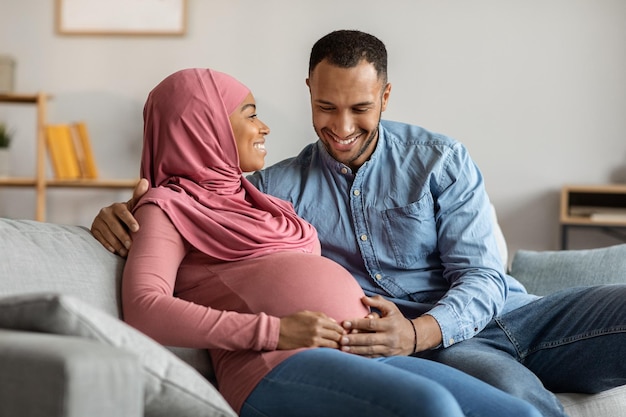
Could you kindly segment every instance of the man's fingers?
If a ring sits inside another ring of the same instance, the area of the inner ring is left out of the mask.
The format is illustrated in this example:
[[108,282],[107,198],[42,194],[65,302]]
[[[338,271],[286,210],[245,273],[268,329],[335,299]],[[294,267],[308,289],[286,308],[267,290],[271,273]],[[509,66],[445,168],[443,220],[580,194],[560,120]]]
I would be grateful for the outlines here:
[[350,333],[342,337],[341,342],[341,350],[347,352],[363,356],[371,357],[390,356],[401,354],[400,350],[396,343],[397,337],[386,333],[371,333],[359,332],[357,333]]
[[127,211],[125,203],[115,203],[112,205],[101,209],[98,215],[94,220],[91,227],[92,235],[104,246],[111,252],[120,254],[122,256],[126,256],[131,240],[130,236],[124,225],[127,223],[135,222],[135,228],[138,228],[138,226],[129,211]]
[[[344,321],[342,324],[348,333],[342,337],[341,344],[344,351],[370,357],[381,356],[389,356],[401,354],[407,351],[406,327],[410,327],[406,319],[399,310],[396,305],[380,296],[363,298],[364,304],[374,307],[380,311],[381,317],[373,315],[363,318],[358,318]],[[413,335],[411,331],[411,348],[413,345]]]
[[362,301],[366,306],[377,309],[377,310],[381,311],[382,315],[385,316],[389,313],[397,310],[397,306],[395,304],[378,295],[371,297],[363,297]]
[[360,333],[347,335],[342,336],[341,342],[345,345],[356,346],[371,346],[376,344],[377,342],[375,333]]
[[383,330],[385,327],[383,322],[379,318],[369,317],[364,318],[358,318],[347,320],[342,323],[343,328],[350,331],[356,331],[373,332]]
[[91,230],[93,236],[107,249],[124,257],[128,254],[128,250],[131,245],[131,237],[129,231],[135,232],[139,230],[139,225],[132,214],[132,210],[142,195],[146,193],[149,188],[149,182],[143,177],[137,184],[133,191],[133,196],[127,203],[115,203],[107,207],[102,208],[92,223]]
[[132,200],[126,203],[117,203],[111,206],[113,212],[113,216],[109,216],[104,219],[111,230],[125,245],[128,249],[130,246],[130,236],[127,231],[128,230],[135,232],[139,230],[139,225],[133,215],[129,210],[128,206]]
[[127,208],[130,212],[132,210],[139,199],[142,196],[148,191],[149,187],[149,183],[147,179],[143,178],[138,182],[133,191],[132,199],[127,202]]
[[343,345],[342,343],[340,350],[350,353],[362,356],[369,357],[375,357],[388,356],[388,347],[381,345]]
[[93,225],[91,229],[93,237],[109,251],[113,253],[117,253],[123,247],[120,242],[116,238],[113,242],[108,239],[99,231],[100,229],[96,227],[96,222],[99,220],[95,220]]
[[388,331],[393,327],[393,322],[384,319],[394,318],[403,318],[403,316],[395,304],[378,295],[373,297],[363,297],[362,302],[366,305],[380,311],[380,314],[375,312],[371,313],[365,318],[356,318],[344,321],[342,325],[345,329],[352,332],[359,331],[369,332]]

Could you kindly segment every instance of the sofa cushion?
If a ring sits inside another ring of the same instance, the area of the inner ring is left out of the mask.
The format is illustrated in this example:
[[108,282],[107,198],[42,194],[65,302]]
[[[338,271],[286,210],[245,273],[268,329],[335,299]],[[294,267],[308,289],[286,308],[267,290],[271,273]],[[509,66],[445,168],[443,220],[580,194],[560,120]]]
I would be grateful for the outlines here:
[[595,394],[561,393],[557,394],[557,397],[564,406],[566,412],[569,417],[622,417],[626,416],[626,385]]
[[121,311],[119,292],[121,275],[124,263],[124,259],[109,252],[98,242],[94,239],[89,231],[83,227],[39,222],[27,220],[18,220],[0,219],[0,295],[20,294],[44,291],[74,295],[94,306],[119,318]]
[[521,282],[531,294],[544,295],[568,287],[604,284],[626,284],[626,244],[621,244],[608,247],[592,249],[555,251],[538,251],[520,250],[515,253],[511,266],[510,274]]
[[[107,251],[91,234],[88,229],[80,226],[0,218],[0,296],[38,292],[47,292],[74,295],[89,304],[116,317],[121,318],[120,283],[125,260]],[[215,382],[213,371],[207,350],[167,347],[173,352],[195,368],[210,381]]]
[[142,367],[144,383],[145,415],[154,417],[237,416],[213,386],[195,370],[166,349],[148,337],[121,321],[71,296],[56,294],[33,294],[0,297],[0,328],[51,333],[61,335],[79,336],[117,347],[136,355]]

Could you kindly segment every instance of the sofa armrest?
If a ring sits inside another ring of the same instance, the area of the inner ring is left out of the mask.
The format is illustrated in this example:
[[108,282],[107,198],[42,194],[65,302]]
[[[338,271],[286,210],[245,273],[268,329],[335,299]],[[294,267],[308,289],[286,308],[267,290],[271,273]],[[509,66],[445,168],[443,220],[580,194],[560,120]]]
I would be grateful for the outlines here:
[[135,356],[125,351],[90,340],[68,336],[0,329],[0,367],[2,374],[0,381],[0,416],[40,417],[119,416],[136,417],[143,416],[143,386],[140,364]]

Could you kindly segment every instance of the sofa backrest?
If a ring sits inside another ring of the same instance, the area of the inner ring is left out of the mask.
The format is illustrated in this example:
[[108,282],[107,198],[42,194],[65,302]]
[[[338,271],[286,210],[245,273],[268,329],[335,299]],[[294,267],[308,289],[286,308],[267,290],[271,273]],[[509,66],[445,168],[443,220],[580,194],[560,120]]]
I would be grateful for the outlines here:
[[0,218],[0,296],[29,293],[52,292],[73,295],[106,312],[117,317],[121,317],[121,309],[119,291],[124,259],[109,252],[83,227],[39,222],[28,220],[15,220]]
[[612,246],[589,249],[550,251],[542,251],[520,250],[515,253],[511,266],[510,274],[521,282],[531,294],[545,295],[568,287],[613,284],[626,284],[626,244],[618,244]]
[[[124,259],[107,251],[91,234],[86,228],[80,226],[64,225],[26,220],[15,220],[0,218],[0,296],[33,293],[55,293],[75,296],[86,303],[118,318],[122,317],[120,290]],[[175,347],[167,347],[174,353],[197,370],[210,381],[215,381],[207,350]]]

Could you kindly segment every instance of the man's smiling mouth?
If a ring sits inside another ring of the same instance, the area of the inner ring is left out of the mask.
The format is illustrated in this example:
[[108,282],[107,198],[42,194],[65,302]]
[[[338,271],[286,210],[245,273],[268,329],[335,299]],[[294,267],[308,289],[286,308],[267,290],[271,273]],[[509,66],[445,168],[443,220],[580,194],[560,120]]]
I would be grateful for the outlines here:
[[346,139],[342,139],[338,137],[330,132],[328,132],[328,136],[336,143],[340,145],[345,146],[349,145],[353,143],[363,135],[360,133]]

